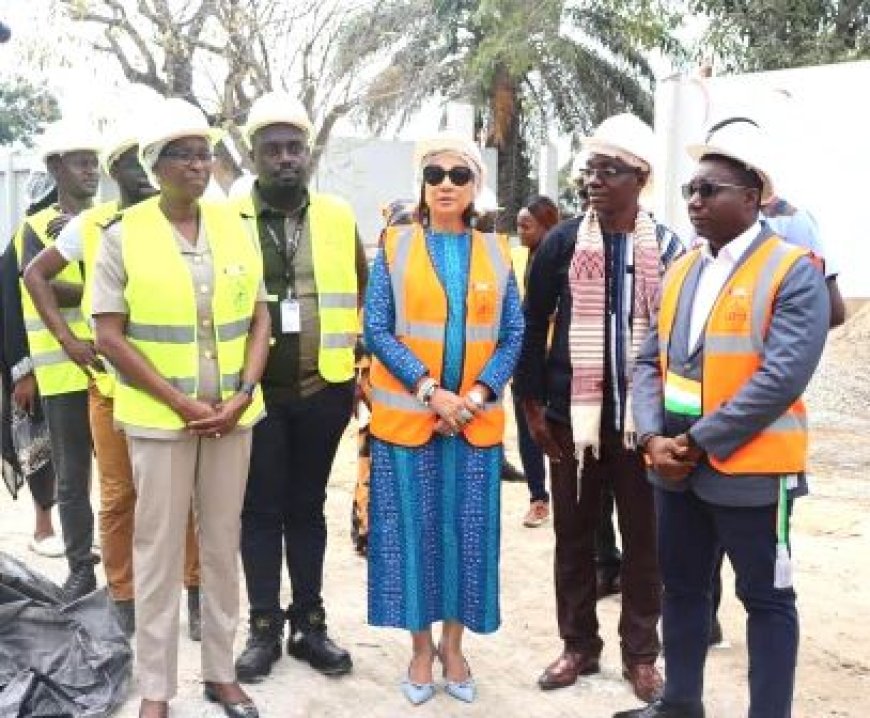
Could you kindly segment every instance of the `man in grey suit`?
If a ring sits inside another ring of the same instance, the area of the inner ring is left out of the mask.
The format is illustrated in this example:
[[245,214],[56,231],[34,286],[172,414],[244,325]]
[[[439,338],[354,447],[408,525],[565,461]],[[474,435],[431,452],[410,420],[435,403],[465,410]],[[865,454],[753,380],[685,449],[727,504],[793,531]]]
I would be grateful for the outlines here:
[[677,262],[665,278],[658,318],[637,359],[633,395],[636,424],[654,488],[658,523],[658,553],[663,582],[663,639],[667,676],[662,699],[646,707],[617,713],[614,718],[703,718],[703,676],[711,614],[711,579],[719,545],[726,551],[737,575],[737,592],[748,614],[750,718],[789,718],[791,710],[798,639],[798,623],[788,544],[788,519],[794,498],[807,492],[804,474],[807,444],[806,412],[800,399],[820,358],[828,329],[829,305],[823,273],[808,251],[786,244],[758,222],[759,205],[774,193],[757,134],[737,130],[711,144],[689,147],[689,153],[700,162],[692,180],[683,188],[693,226],[706,242]]

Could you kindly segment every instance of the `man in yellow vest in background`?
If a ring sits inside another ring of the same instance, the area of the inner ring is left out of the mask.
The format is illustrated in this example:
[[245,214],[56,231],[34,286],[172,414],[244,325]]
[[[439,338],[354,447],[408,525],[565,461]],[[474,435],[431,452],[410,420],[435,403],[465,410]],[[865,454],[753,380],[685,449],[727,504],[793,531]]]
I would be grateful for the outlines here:
[[[28,292],[22,286],[21,303],[35,382],[42,400],[49,431],[57,482],[58,508],[70,573],[62,589],[69,600],[83,596],[96,588],[93,554],[93,515],[89,494],[90,489],[92,444],[88,421],[88,374],[79,364],[98,369],[99,362],[94,352],[90,330],[81,311],[82,275],[79,264],[71,264],[57,276],[53,286],[59,305],[63,307],[70,331],[64,343],[59,343],[42,320]],[[14,239],[19,268],[23,272],[34,257],[53,243],[48,227],[62,215],[74,215],[91,206],[99,184],[98,151],[101,145],[100,137],[91,128],[68,121],[61,121],[47,128],[41,141],[41,155],[58,188],[58,203],[27,218]],[[87,354],[87,361],[74,360],[69,352]],[[25,376],[22,381],[34,382]]]
[[[119,126],[103,151],[103,169],[118,185],[120,198],[99,204],[79,214],[64,227],[53,246],[45,248],[28,266],[24,281],[45,324],[75,362],[95,379],[89,387],[89,416],[100,480],[100,533],[103,562],[110,594],[114,602],[121,627],[128,637],[133,635],[135,624],[132,551],[135,493],[127,444],[124,433],[113,425],[114,376],[93,368],[95,361],[92,343],[76,338],[51,290],[50,282],[71,264],[83,263],[85,284],[81,306],[85,318],[90,321],[92,287],[95,261],[103,230],[121,211],[156,194],[138,160],[138,142],[133,129]],[[192,519],[188,531],[185,565],[185,584],[188,590],[188,628],[192,639],[199,640],[200,632],[198,547]]]
[[[250,473],[243,512],[241,548],[250,606],[250,636],[235,665],[240,681],[254,681],[268,674],[280,654],[284,620],[290,620],[288,653],[328,675],[342,675],[352,669],[351,656],[328,637],[321,591],[326,541],[325,501],[327,483],[338,444],[351,416],[354,393],[354,352],[359,326],[358,314],[367,277],[367,264],[351,207],[340,198],[308,191],[313,129],[304,107],[296,99],[277,92],[260,97],[251,108],[245,130],[258,178],[249,195],[237,204],[256,237],[262,254],[273,338],[262,383],[268,416],[254,428]],[[279,602],[284,548],[292,589],[292,601],[285,614]]]
[[688,149],[699,163],[693,178],[683,189],[692,223],[703,243],[673,265],[665,279],[658,318],[637,359],[633,396],[638,437],[648,459],[657,508],[659,561],[663,582],[663,642],[667,676],[662,699],[646,707],[614,714],[621,718],[703,718],[703,674],[711,623],[711,580],[720,545],[735,568],[738,595],[748,614],[750,718],[791,718],[799,629],[792,581],[788,530],[793,498],[806,493],[807,417],[801,397],[821,357],[829,324],[829,302],[823,273],[808,250],[788,244],[759,222],[759,207],[774,194],[765,147],[751,129],[735,127],[729,133]]

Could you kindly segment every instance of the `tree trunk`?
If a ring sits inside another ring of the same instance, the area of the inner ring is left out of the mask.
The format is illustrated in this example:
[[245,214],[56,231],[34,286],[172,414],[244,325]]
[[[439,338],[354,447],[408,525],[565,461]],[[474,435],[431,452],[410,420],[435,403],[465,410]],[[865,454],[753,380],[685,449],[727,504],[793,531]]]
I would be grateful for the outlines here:
[[499,231],[509,231],[513,230],[517,213],[531,193],[530,164],[521,124],[522,109],[518,80],[512,77],[504,65],[498,65],[494,76],[490,101],[491,116],[493,123],[489,139],[491,144],[498,150],[497,197],[502,210],[499,214],[498,224]]

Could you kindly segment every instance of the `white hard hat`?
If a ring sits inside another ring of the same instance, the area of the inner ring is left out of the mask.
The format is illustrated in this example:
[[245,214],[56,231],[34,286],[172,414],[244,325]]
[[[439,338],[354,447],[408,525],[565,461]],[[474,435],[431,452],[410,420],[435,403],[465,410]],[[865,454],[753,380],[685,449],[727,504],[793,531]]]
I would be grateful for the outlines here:
[[167,98],[158,104],[148,122],[140,132],[139,140],[140,154],[156,145],[165,145],[175,140],[186,137],[202,137],[206,139],[213,145],[219,141],[223,133],[218,129],[210,127],[204,114],[199,108],[180,98]]
[[498,203],[497,197],[494,191],[487,186],[482,186],[474,202],[475,209],[480,213],[484,214],[497,212],[503,209]]
[[252,138],[255,132],[263,127],[275,124],[287,124],[298,128],[306,132],[309,144],[314,141],[314,129],[304,105],[296,98],[284,92],[268,92],[258,98],[251,106],[246,123],[243,129],[243,135],[250,148],[252,144]]
[[433,154],[443,152],[452,152],[464,158],[468,163],[475,175],[475,186],[481,188],[485,179],[485,167],[480,149],[477,144],[470,139],[454,132],[443,132],[417,142],[414,155],[414,167],[418,174],[422,171],[425,158]]
[[149,121],[140,133],[138,154],[140,162],[153,186],[159,187],[153,172],[153,168],[163,148],[172,141],[187,137],[203,137],[213,146],[220,140],[223,134],[221,130],[210,127],[204,114],[199,108],[180,98],[168,98],[161,101],[151,114]]
[[762,181],[761,204],[769,202],[775,195],[774,183],[770,173],[771,161],[767,142],[763,131],[748,122],[733,122],[725,125],[715,130],[705,143],[688,145],[687,152],[694,160],[699,161],[706,155],[719,155],[731,158],[757,174]]
[[40,158],[45,162],[49,156],[78,151],[88,151],[99,152],[102,146],[102,142],[99,133],[91,126],[82,122],[66,120],[61,120],[47,126],[38,142]]
[[106,174],[110,174],[113,164],[126,152],[139,144],[138,131],[128,122],[122,122],[118,121],[110,130],[106,132],[107,139],[104,143],[101,158],[101,163]]
[[603,121],[590,136],[581,139],[583,151],[589,154],[599,154],[620,159],[630,165],[650,172],[655,164],[656,145],[654,133],[651,127],[636,116],[630,113],[622,113],[610,117]]

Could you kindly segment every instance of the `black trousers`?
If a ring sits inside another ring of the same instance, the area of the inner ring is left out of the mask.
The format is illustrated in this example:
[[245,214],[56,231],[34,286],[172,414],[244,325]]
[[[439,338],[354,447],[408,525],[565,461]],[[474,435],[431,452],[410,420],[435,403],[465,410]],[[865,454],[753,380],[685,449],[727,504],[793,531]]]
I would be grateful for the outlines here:
[[90,488],[93,447],[88,416],[88,392],[84,390],[41,398],[49,430],[50,441],[57,482],[57,501],[67,560],[71,571],[79,567],[94,564],[91,552],[94,535],[94,516],[90,501]]
[[250,470],[242,516],[241,550],[251,614],[280,613],[280,592],[282,559],[284,549],[292,588],[292,604],[287,613],[302,616],[321,605],[322,578],[327,534],[324,510],[327,483],[339,442],[351,416],[354,384],[350,382],[331,385],[310,397],[293,401],[267,403],[267,417],[254,427]]

